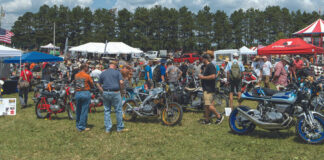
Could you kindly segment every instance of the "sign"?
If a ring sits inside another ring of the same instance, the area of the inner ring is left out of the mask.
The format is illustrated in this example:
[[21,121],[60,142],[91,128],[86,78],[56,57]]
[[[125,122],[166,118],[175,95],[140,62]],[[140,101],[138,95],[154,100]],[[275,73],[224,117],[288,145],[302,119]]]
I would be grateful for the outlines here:
[[0,98],[0,116],[11,115],[16,115],[16,98]]

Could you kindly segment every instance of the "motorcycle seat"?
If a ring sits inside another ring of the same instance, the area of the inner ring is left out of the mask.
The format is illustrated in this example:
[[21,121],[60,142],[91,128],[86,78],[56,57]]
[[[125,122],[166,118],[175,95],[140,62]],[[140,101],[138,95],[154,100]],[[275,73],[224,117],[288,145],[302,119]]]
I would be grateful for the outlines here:
[[266,96],[273,96],[274,94],[279,93],[279,91],[266,88],[262,88],[262,89],[264,92]]
[[42,92],[41,93],[41,94],[47,97],[55,97],[56,95],[56,93],[48,92],[49,91],[44,91]]

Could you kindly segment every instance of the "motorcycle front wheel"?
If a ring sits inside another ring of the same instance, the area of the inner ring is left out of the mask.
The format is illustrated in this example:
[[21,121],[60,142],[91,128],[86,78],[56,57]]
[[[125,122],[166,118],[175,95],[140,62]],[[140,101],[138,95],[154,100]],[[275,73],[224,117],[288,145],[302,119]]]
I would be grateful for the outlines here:
[[247,111],[251,109],[250,108],[246,106],[239,106],[233,110],[230,115],[229,120],[229,125],[233,133],[243,135],[243,134],[247,134],[255,129],[255,125],[250,121],[242,115],[239,112],[237,108],[239,108],[243,110],[243,111]]
[[181,122],[183,114],[183,112],[182,108],[179,104],[172,102],[168,104],[168,107],[164,107],[162,111],[161,117],[162,121],[163,124],[169,126],[173,126]]
[[324,141],[324,117],[320,115],[315,113],[313,116],[314,116],[314,125],[313,129],[305,120],[305,117],[303,116],[298,118],[296,128],[296,132],[300,138],[304,141],[308,143],[315,144],[323,143]]
[[48,111],[46,106],[48,103],[46,98],[42,99],[44,98],[40,98],[37,102],[35,106],[35,111],[37,118],[43,119],[48,117],[49,115]]
[[66,110],[68,114],[69,119],[71,120],[75,120],[76,118],[76,107],[74,102],[73,102],[71,97],[69,95],[69,98],[67,98],[66,103]]
[[137,107],[137,105],[136,101],[129,99],[130,100],[126,100],[123,104],[122,108],[123,114],[123,120],[127,121],[131,121],[135,119],[136,117],[136,115],[133,110],[134,110],[135,107]]

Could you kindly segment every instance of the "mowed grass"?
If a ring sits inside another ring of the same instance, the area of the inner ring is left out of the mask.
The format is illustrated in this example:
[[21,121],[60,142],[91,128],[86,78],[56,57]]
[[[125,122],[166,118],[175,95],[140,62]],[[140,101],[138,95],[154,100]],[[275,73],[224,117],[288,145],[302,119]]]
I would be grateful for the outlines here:
[[[132,122],[125,122],[125,126],[131,130],[129,132],[121,133],[117,133],[114,126],[114,131],[110,134],[105,134],[104,122],[103,107],[98,108],[97,113],[89,113],[88,123],[92,130],[85,132],[77,132],[75,128],[75,122],[67,119],[67,112],[52,116],[52,120],[37,119],[35,113],[35,106],[30,98],[29,102],[30,106],[25,109],[20,109],[20,105],[18,101],[17,116],[12,116],[0,117],[0,159],[67,159],[148,159],[152,160],[163,159],[244,159],[324,159],[324,145],[312,145],[306,144],[297,138],[295,132],[295,128],[274,132],[267,131],[258,128],[251,134],[242,136],[233,134],[230,130],[227,116],[221,125],[202,125],[197,122],[202,118],[203,114],[198,112],[185,112],[181,124],[173,127],[163,126],[158,118],[139,118]],[[243,105],[255,107],[257,103],[245,101]],[[14,97],[19,98],[17,94],[3,96],[6,97]],[[115,116],[113,113],[112,117],[113,123],[116,124]]]

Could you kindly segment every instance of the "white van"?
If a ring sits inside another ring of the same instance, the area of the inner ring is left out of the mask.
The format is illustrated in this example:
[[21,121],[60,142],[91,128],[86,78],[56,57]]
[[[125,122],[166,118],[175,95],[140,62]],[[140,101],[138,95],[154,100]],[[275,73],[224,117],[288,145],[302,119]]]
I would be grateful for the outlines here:
[[157,58],[158,54],[158,51],[148,51],[144,54],[144,58],[149,59],[153,59]]

